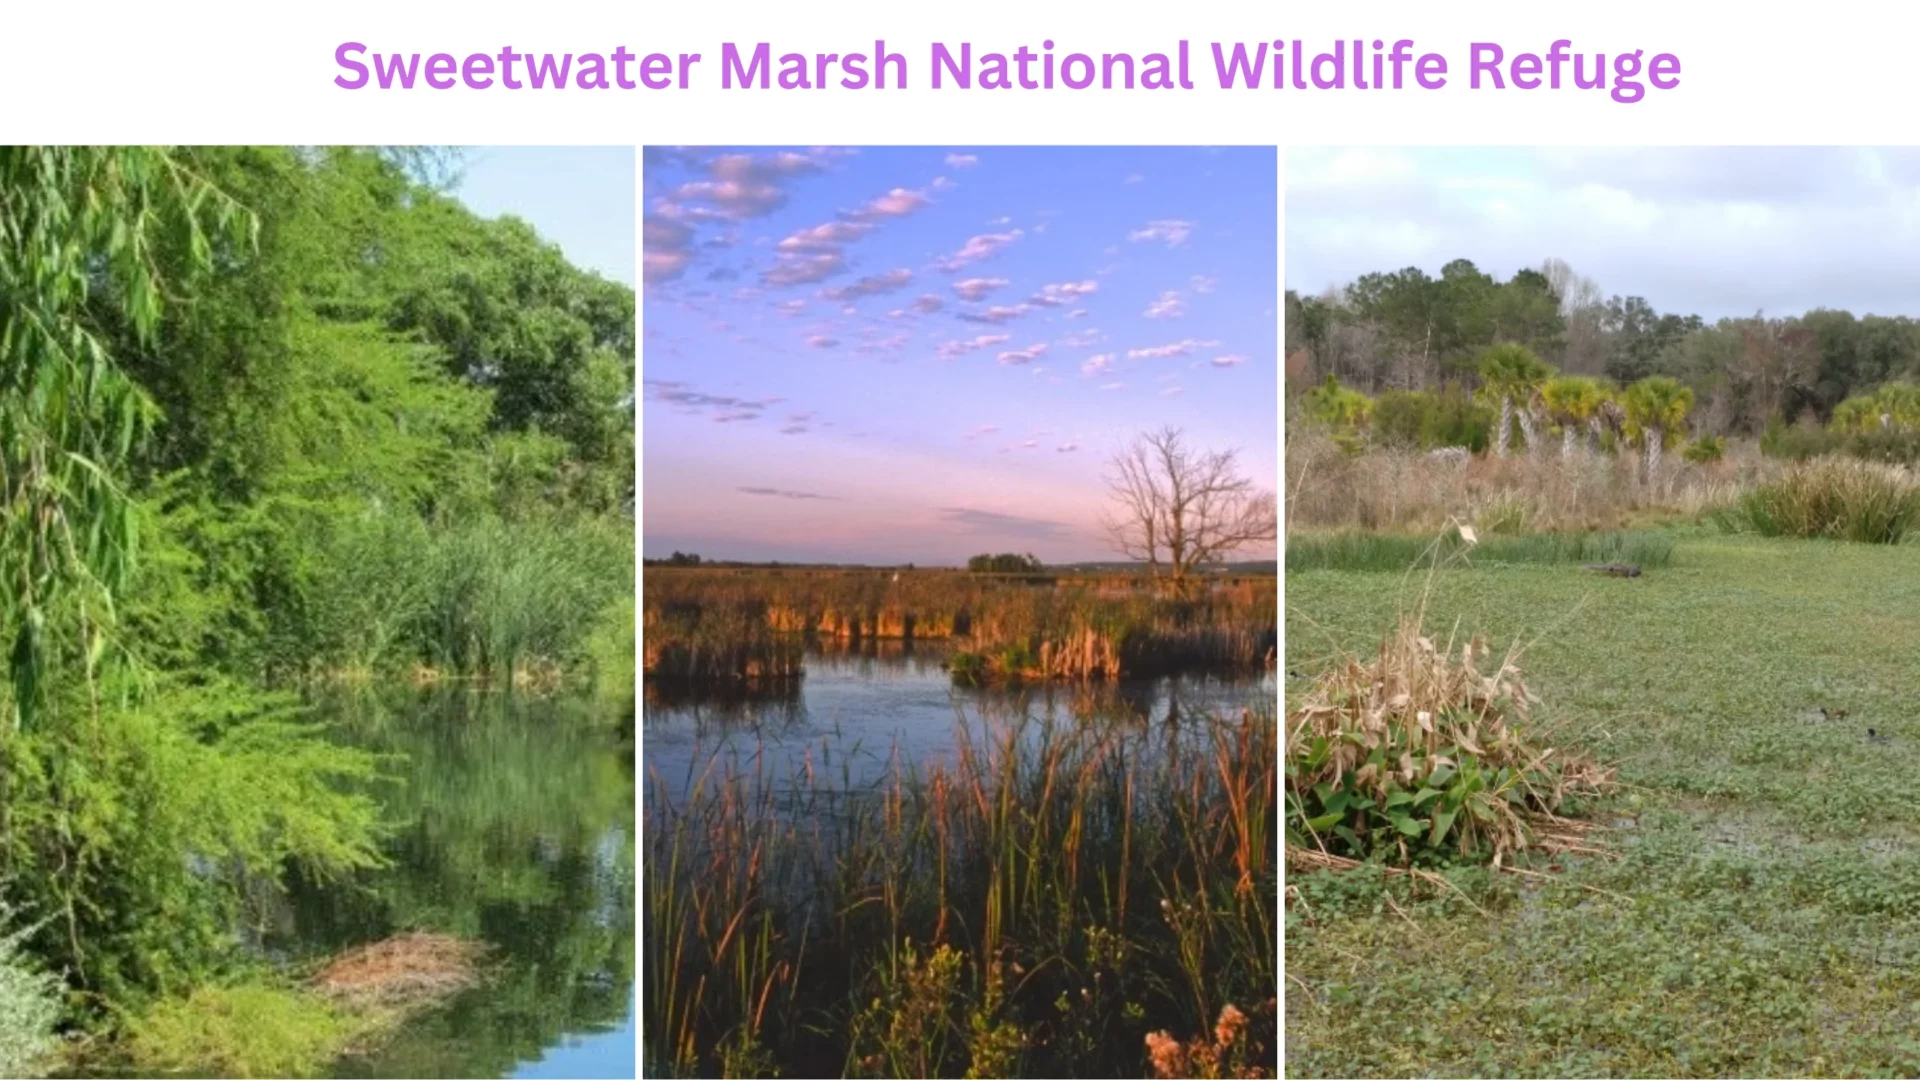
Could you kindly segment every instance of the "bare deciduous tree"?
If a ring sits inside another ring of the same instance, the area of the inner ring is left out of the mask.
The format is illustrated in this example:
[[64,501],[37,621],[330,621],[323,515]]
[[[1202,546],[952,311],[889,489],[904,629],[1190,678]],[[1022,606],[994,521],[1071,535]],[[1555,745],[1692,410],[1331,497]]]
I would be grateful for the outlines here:
[[1108,481],[1114,505],[1105,521],[1112,547],[1124,556],[1146,562],[1153,573],[1183,584],[1195,569],[1220,560],[1251,545],[1277,539],[1276,497],[1240,473],[1236,450],[1204,451],[1188,448],[1181,430],[1168,427],[1141,435],[1112,458]]

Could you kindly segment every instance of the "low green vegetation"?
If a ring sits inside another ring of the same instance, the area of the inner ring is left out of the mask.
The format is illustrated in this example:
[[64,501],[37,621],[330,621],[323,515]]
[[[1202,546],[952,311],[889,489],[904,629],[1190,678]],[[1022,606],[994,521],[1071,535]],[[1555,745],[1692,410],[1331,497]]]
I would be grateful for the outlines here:
[[[277,999],[270,956],[251,944],[264,901],[292,883],[348,881],[386,864],[392,792],[406,784],[407,762],[356,749],[308,705],[319,683],[453,677],[500,689],[589,677],[592,639],[631,594],[633,291],[574,267],[522,222],[476,218],[433,181],[436,154],[336,148],[0,147],[0,652],[0,903],[25,921],[0,960],[0,1008],[13,1009],[0,1058],[36,1044],[35,971],[59,977],[58,1028],[186,1069],[313,1073],[335,1033],[327,1016]],[[241,1057],[188,1060],[215,1042],[233,1043]]]
[[1059,724],[1016,718],[963,726],[941,763],[901,766],[875,790],[824,767],[778,785],[758,771],[767,755],[751,745],[724,752],[698,777],[650,777],[643,864],[645,992],[640,1036],[650,1073],[685,1076],[1272,1076],[1277,1065],[1277,729],[1270,711],[1229,719],[1194,717],[1179,726],[1152,728],[1090,715]]
[[1585,533],[1538,533],[1514,535],[1476,536],[1477,543],[1469,545],[1455,528],[1435,538],[1358,530],[1290,535],[1285,554],[1287,571],[1326,570],[1401,572],[1438,565],[1481,566],[1545,564],[1627,564],[1649,569],[1666,567],[1671,562],[1674,546],[1673,531],[1645,530]]
[[1910,1075],[1920,1068],[1913,1004],[1920,991],[1920,807],[1910,795],[1920,740],[1911,704],[1920,694],[1911,643],[1920,635],[1920,570],[1906,546],[1697,533],[1678,534],[1670,566],[1627,581],[1556,564],[1454,569],[1414,577],[1347,570],[1289,569],[1286,645],[1289,713],[1311,702],[1314,689],[1352,657],[1374,658],[1402,612],[1420,608],[1437,648],[1478,634],[1496,649],[1480,670],[1491,678],[1507,645],[1522,645],[1531,745],[1617,770],[1618,788],[1581,799],[1579,849],[1548,845],[1513,852],[1500,869],[1452,850],[1424,863],[1428,877],[1362,869],[1295,869],[1286,879],[1286,1072],[1298,1076],[1465,1075],[1555,1076]]

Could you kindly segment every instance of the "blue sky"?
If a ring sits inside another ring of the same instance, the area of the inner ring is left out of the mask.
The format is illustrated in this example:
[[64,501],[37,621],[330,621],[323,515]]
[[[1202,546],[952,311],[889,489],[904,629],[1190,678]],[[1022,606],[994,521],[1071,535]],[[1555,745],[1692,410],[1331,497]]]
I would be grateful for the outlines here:
[[1598,284],[1604,295],[1643,295],[1657,310],[1722,317],[1793,315],[1820,306],[1887,315],[1920,315],[1920,159],[1920,148],[1793,147],[1415,148],[1291,148],[1287,158],[1286,274],[1288,287],[1313,295],[1367,273],[1418,266],[1435,275],[1451,259],[1465,258],[1501,278],[1554,257]]
[[529,222],[543,237],[557,244],[572,263],[632,286],[636,279],[634,202],[636,150],[630,147],[470,147],[463,150],[461,181],[453,193],[474,212],[490,218],[510,213]]
[[648,555],[688,549],[709,557],[944,564],[987,550],[1030,551],[1051,562],[1110,557],[1099,528],[1106,459],[1136,432],[1172,423],[1203,448],[1239,448],[1247,472],[1269,487],[1277,478],[1277,160],[1272,148],[647,148],[644,175],[643,536]]

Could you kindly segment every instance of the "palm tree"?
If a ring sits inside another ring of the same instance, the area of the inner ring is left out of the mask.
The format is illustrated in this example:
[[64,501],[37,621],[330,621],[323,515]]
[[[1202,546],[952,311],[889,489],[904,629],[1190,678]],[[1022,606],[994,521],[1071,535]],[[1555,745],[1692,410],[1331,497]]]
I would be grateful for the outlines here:
[[1694,401],[1693,391],[1670,377],[1654,376],[1640,380],[1627,388],[1624,397],[1628,436],[1642,442],[1645,448],[1648,481],[1657,479],[1662,450],[1667,437],[1678,435],[1684,430],[1686,415]]
[[1570,461],[1573,457],[1579,430],[1589,425],[1596,416],[1607,396],[1597,380],[1581,376],[1561,376],[1545,382],[1539,390],[1547,414],[1562,428],[1562,461]]
[[1503,457],[1507,454],[1516,408],[1520,407],[1520,422],[1530,450],[1534,447],[1532,406],[1537,389],[1554,375],[1554,369],[1542,361],[1530,350],[1518,344],[1506,343],[1493,346],[1482,354],[1478,364],[1482,382],[1480,393],[1483,399],[1498,404],[1500,411],[1494,442],[1496,455]]

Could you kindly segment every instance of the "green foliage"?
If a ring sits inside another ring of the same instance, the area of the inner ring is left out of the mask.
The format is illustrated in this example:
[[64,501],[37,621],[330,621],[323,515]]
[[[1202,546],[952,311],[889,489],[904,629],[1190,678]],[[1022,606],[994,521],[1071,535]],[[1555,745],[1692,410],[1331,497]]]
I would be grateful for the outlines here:
[[1675,541],[1668,532],[1649,530],[1579,533],[1529,533],[1485,536],[1469,548],[1454,530],[1438,538],[1358,530],[1328,533],[1300,533],[1288,536],[1285,555],[1287,571],[1333,570],[1399,573],[1434,566],[1461,568],[1511,565],[1632,564],[1647,569],[1665,568],[1671,561]]
[[1373,404],[1371,400],[1357,391],[1341,386],[1333,375],[1329,374],[1323,384],[1305,394],[1306,413],[1310,418],[1339,432],[1350,432],[1366,424],[1370,416]]
[[967,569],[975,573],[1023,573],[1038,572],[1044,569],[1039,559],[1031,554],[1024,555],[1008,553],[975,555],[968,560]]
[[1376,398],[1371,411],[1371,435],[1377,444],[1409,449],[1432,449],[1444,447],[1464,447],[1475,453],[1486,451],[1496,414],[1485,404],[1476,400],[1457,384],[1450,384],[1440,391],[1387,391]]
[[[484,221],[408,175],[399,156],[353,148],[0,148],[0,639],[11,673],[0,698],[0,872],[38,927],[23,943],[37,963],[71,982],[68,1019],[94,1025],[155,1000],[192,1003],[191,989],[238,965],[259,902],[289,880],[335,881],[378,865],[391,775],[275,687],[352,668],[387,672],[417,663],[506,677],[535,665],[578,665],[632,685],[613,653],[631,640],[633,291],[576,269],[519,221]],[[292,1057],[238,1070],[308,1068]]]
[[23,952],[23,944],[35,927],[19,925],[19,914],[4,900],[0,900],[0,1077],[43,1075],[44,1059],[56,1047],[55,1026],[61,1011],[61,980],[36,969]]
[[[1545,701],[1558,744],[1585,747],[1620,766],[1622,789],[1595,808],[1609,857],[1565,857],[1531,875],[1448,872],[1447,885],[1362,873],[1289,872],[1285,951],[1287,1070],[1299,1076],[1907,1075],[1920,1066],[1910,1031],[1920,918],[1920,805],[1908,797],[1920,758],[1920,731],[1911,720],[1920,674],[1908,660],[1920,628],[1920,573],[1908,548],[1702,535],[1682,539],[1673,572],[1614,588],[1546,566],[1440,577],[1430,605],[1430,624],[1481,626],[1493,640],[1527,640],[1529,685]],[[1288,577],[1288,667],[1309,668],[1332,649],[1371,649],[1403,600],[1397,576],[1313,571]],[[1822,705],[1851,710],[1846,720],[1822,719]]]
[[1868,543],[1899,544],[1920,524],[1920,488],[1909,474],[1889,466],[1840,458],[1820,458],[1790,466],[1780,478],[1744,494],[1736,508],[1720,517],[1724,527],[1771,536],[1836,539]]
[[1708,464],[1722,460],[1725,454],[1725,438],[1721,436],[1711,436],[1697,439],[1688,443],[1683,453],[1684,460],[1698,464]]
[[164,999],[129,1024],[125,1048],[133,1064],[145,1071],[218,1077],[310,1077],[324,1075],[324,1068],[345,1049],[364,1023],[318,996],[275,984],[252,982],[228,986],[206,985],[183,997]]
[[1621,397],[1626,416],[1626,432],[1629,438],[1637,442],[1645,442],[1650,434],[1657,434],[1664,439],[1671,439],[1684,430],[1687,415],[1693,404],[1694,394],[1692,390],[1665,376],[1652,376],[1628,386]]

